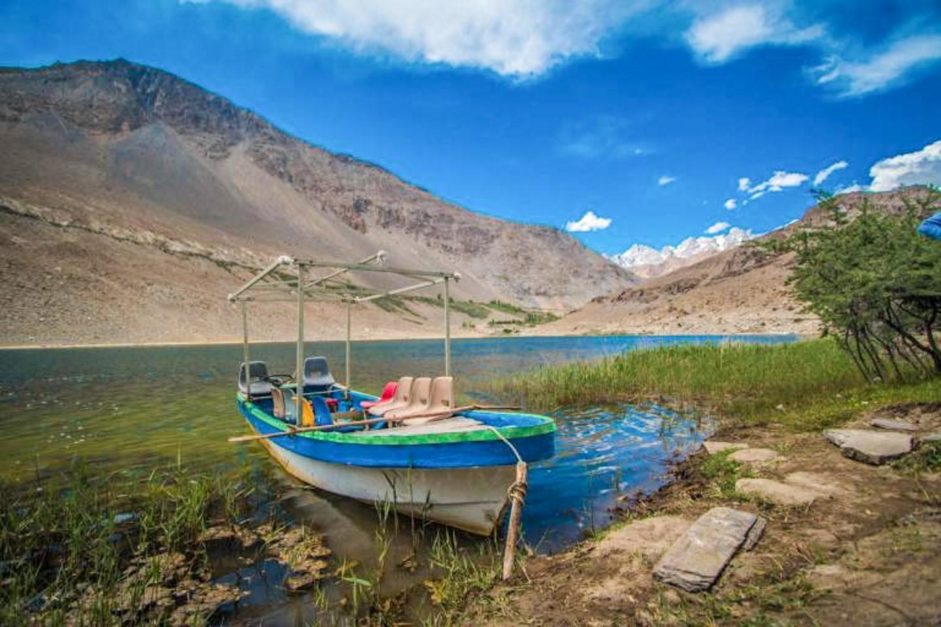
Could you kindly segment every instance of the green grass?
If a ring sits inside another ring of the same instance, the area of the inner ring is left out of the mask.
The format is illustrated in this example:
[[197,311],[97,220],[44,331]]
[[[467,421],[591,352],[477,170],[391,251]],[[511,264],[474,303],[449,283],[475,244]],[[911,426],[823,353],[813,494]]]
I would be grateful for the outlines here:
[[[63,482],[36,484],[0,485],[0,560],[3,584],[0,588],[0,624],[21,624],[26,615],[38,624],[59,624],[77,620],[86,624],[114,624],[122,601],[118,592],[125,568],[134,560],[149,562],[158,570],[153,576],[154,581],[160,581],[157,556],[178,550],[199,564],[207,558],[196,539],[211,519],[237,521],[243,514],[243,501],[250,488],[235,475],[198,475],[177,467],[156,471],[143,481],[129,481],[120,476],[93,477],[87,468],[78,465]],[[143,583],[140,590],[130,590],[132,594],[143,594]]]
[[684,345],[632,351],[599,361],[544,368],[495,383],[496,391],[514,399],[523,399],[531,409],[548,410],[563,406],[655,399],[667,402],[693,402],[717,413],[723,418],[748,424],[780,423],[796,430],[821,429],[840,423],[864,410],[895,403],[936,401],[941,395],[941,378],[919,379],[915,377],[904,383],[870,383],[861,376],[850,359],[833,340],[819,339],[779,345]]

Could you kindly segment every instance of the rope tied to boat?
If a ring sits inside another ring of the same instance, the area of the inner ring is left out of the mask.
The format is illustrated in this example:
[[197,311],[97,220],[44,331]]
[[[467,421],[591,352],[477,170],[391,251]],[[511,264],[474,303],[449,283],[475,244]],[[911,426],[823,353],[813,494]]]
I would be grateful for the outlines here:
[[503,581],[511,578],[515,558],[516,546],[518,542],[522,510],[528,490],[527,472],[528,468],[526,463],[515,446],[495,427],[488,425],[486,426],[495,433],[500,440],[509,447],[517,459],[516,470],[516,478],[506,491],[511,504],[510,517],[507,532],[503,563]]

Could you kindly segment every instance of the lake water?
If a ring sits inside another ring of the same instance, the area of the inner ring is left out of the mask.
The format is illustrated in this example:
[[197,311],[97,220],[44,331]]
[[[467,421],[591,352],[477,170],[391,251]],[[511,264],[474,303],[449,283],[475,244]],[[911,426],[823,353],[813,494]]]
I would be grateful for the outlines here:
[[[78,458],[98,472],[121,471],[146,475],[157,465],[181,462],[189,467],[214,468],[247,463],[272,464],[259,444],[230,445],[225,438],[247,431],[234,403],[235,379],[242,352],[239,345],[210,346],[17,350],[0,351],[0,477],[5,481],[24,481],[56,473]],[[607,524],[620,497],[661,487],[671,462],[699,446],[703,436],[698,416],[682,415],[658,406],[594,406],[588,403],[581,407],[563,408],[552,414],[558,425],[556,457],[532,466],[523,523],[527,542],[541,551],[554,551]],[[627,350],[667,344],[733,341],[772,343],[794,341],[790,336],[610,336],[466,339],[453,341],[453,372],[459,392],[474,398],[486,398],[487,380],[539,367],[571,361],[597,359]],[[377,516],[374,508],[336,496],[302,488],[278,470],[279,478],[291,490],[290,505],[295,514],[326,534],[330,546],[339,557],[368,563]],[[442,341],[355,342],[352,353],[352,384],[359,390],[377,392],[385,381],[404,375],[438,375],[443,369]],[[266,360],[272,372],[292,372],[295,347],[291,344],[253,345],[251,358]],[[309,343],[307,353],[327,355],[338,380],[344,376],[344,345],[338,342]],[[270,609],[267,597],[259,604]]]

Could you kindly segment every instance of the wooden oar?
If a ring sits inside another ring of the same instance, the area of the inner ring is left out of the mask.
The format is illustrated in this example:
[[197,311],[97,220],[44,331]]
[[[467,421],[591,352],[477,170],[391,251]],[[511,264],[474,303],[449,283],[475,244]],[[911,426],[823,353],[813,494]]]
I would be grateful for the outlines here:
[[266,434],[254,434],[230,437],[227,441],[233,443],[260,440],[292,435],[308,432],[324,431],[349,426],[363,426],[381,423],[396,423],[415,418],[430,418],[434,420],[444,419],[465,411],[478,410],[521,410],[519,406],[498,406],[468,405],[455,408],[447,412],[435,412],[398,418],[378,418],[327,425],[297,428],[292,428],[288,431]]

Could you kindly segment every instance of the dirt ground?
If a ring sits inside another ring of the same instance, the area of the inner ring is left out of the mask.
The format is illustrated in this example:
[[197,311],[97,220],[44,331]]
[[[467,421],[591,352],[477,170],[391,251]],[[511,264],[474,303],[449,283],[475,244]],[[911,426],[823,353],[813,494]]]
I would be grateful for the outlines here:
[[[471,602],[465,624],[601,625],[726,624],[866,625],[941,625],[941,474],[918,471],[904,460],[876,467],[847,459],[819,433],[793,433],[763,426],[719,434],[713,439],[747,443],[751,447],[768,447],[781,455],[777,461],[752,466],[719,459],[710,462],[705,450],[677,468],[677,481],[654,497],[629,508],[620,524],[560,555],[527,558],[524,573]],[[752,511],[767,519],[765,534],[751,552],[737,554],[711,591],[689,594],[655,580],[650,573],[659,558],[698,516],[719,505]],[[781,506],[735,491],[735,480],[746,477],[781,479],[792,474],[814,483],[823,495],[809,505]],[[914,421],[923,432],[941,429],[941,405],[894,407],[877,414]],[[851,427],[865,428],[874,414],[860,417]]]

